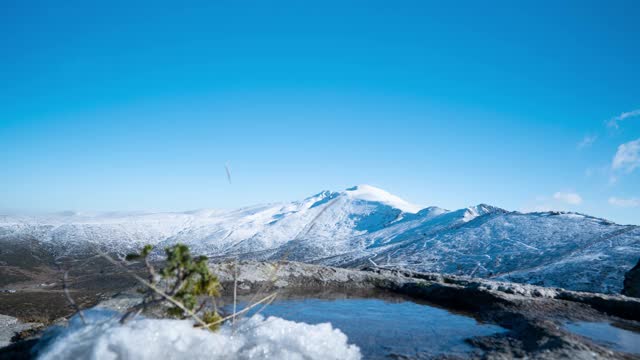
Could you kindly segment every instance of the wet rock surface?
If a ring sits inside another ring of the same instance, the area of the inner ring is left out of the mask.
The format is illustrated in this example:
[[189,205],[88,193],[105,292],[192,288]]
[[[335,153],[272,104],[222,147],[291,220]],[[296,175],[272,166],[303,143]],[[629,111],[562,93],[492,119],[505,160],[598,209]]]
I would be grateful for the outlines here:
[[[239,297],[261,297],[277,291],[280,297],[295,296],[313,298],[331,297],[335,294],[363,297],[405,296],[417,302],[423,302],[468,315],[486,323],[499,325],[509,331],[500,334],[468,339],[468,343],[479,350],[468,355],[472,358],[503,359],[518,357],[537,359],[569,358],[574,359],[631,359],[640,357],[613,350],[570,332],[562,326],[568,321],[613,322],[638,328],[640,319],[640,300],[620,295],[608,295],[570,291],[557,288],[550,288],[448,275],[402,271],[373,267],[354,270],[293,262],[268,262],[243,261],[235,262],[211,263],[212,270],[217,274],[223,287],[223,301],[231,301],[235,283]],[[136,302],[139,296],[132,287],[110,299],[100,302],[100,306],[122,311]],[[6,348],[0,351],[0,358],[8,358]]]
[[267,292],[276,290],[310,296],[322,295],[327,292],[344,292],[365,294],[369,291],[379,291],[405,295],[415,300],[424,301],[452,310],[461,311],[482,321],[499,325],[509,330],[506,334],[468,339],[469,343],[484,352],[468,356],[492,359],[505,359],[517,357],[540,359],[570,358],[575,359],[627,359],[640,358],[635,355],[614,351],[564,329],[562,324],[568,321],[616,322],[636,326],[640,318],[640,301],[629,297],[569,291],[564,289],[543,287],[447,275],[418,273],[374,268],[355,270],[325,267],[292,262],[271,263],[261,262],[239,262],[235,271],[233,263],[212,264],[228,294],[234,287],[234,276],[237,272],[237,288],[239,293]]

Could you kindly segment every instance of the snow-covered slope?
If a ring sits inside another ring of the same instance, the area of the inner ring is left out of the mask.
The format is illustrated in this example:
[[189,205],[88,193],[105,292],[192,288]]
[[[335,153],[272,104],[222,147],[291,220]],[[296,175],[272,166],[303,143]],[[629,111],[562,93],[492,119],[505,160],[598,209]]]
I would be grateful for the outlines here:
[[564,287],[577,290],[612,292],[620,292],[625,271],[634,266],[640,256],[640,227],[624,226],[581,214],[552,212],[526,214],[508,211],[484,204],[453,211],[431,206],[423,209],[385,191],[368,185],[360,185],[340,192],[324,191],[301,201],[255,206],[231,211],[203,210],[180,213],[123,213],[89,214],[66,213],[43,216],[0,216],[0,242],[24,239],[36,241],[56,256],[91,253],[95,246],[111,251],[123,253],[135,250],[145,244],[155,244],[160,248],[178,242],[187,243],[195,252],[215,257],[237,256],[243,258],[297,260],[342,266],[359,266],[373,262],[379,265],[396,266],[419,271],[437,271]]

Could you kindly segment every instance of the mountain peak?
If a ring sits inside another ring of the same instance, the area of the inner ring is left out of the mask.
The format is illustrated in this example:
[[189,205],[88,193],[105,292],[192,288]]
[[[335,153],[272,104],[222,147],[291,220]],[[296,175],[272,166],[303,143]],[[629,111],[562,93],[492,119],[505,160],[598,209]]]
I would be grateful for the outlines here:
[[399,197],[379,188],[366,184],[361,184],[347,189],[342,193],[350,198],[355,199],[382,203],[408,213],[416,213],[421,210],[421,207],[410,203]]
[[502,213],[506,212],[505,210],[494,206],[483,203],[477,205],[466,208],[464,214],[463,221],[467,222],[476,218],[483,215],[496,212],[502,212]]
[[503,212],[507,211],[503,209],[495,206],[484,203],[482,203],[477,205],[469,207],[469,209],[472,209],[479,214],[482,215],[493,212]]

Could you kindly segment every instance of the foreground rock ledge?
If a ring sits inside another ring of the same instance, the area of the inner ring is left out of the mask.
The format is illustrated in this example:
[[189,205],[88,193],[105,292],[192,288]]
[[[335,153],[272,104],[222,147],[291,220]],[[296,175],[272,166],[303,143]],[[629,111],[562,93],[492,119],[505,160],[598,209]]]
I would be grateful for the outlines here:
[[632,297],[640,298],[640,261],[629,271],[625,275],[623,293],[624,295]]
[[593,321],[614,322],[638,328],[640,317],[640,299],[617,295],[609,295],[571,291],[562,289],[430,273],[419,273],[374,267],[355,270],[322,266],[293,262],[263,262],[243,261],[236,264],[231,262],[210,264],[214,271],[219,277],[225,289],[225,294],[230,294],[234,287],[234,274],[237,274],[237,290],[239,294],[251,294],[279,290],[283,295],[296,294],[304,296],[314,296],[329,292],[351,295],[366,295],[373,291],[405,295],[416,300],[424,301],[452,310],[462,311],[482,321],[496,324],[508,329],[509,333],[468,340],[471,344],[485,351],[482,355],[472,353],[471,357],[499,358],[526,357],[544,359],[568,358],[577,359],[624,359],[637,357],[610,350],[564,330],[560,325],[567,321]]
[[[618,296],[577,292],[562,289],[430,273],[418,273],[374,267],[357,270],[330,267],[293,262],[268,262],[243,261],[210,263],[211,268],[218,276],[224,288],[222,293],[228,300],[237,284],[236,290],[240,296],[272,293],[276,290],[282,296],[322,297],[328,293],[349,296],[372,296],[383,297],[387,294],[400,295],[449,309],[464,312],[480,321],[500,325],[510,331],[492,336],[468,339],[469,343],[480,350],[469,354],[469,358],[504,359],[518,357],[537,359],[632,359],[638,357],[610,350],[564,330],[561,325],[567,321],[593,321],[614,322],[636,328],[640,327],[640,299]],[[132,289],[98,305],[122,311],[139,300],[136,291]],[[32,338],[30,343],[18,342],[0,350],[0,358],[28,358],[29,348],[35,343]]]

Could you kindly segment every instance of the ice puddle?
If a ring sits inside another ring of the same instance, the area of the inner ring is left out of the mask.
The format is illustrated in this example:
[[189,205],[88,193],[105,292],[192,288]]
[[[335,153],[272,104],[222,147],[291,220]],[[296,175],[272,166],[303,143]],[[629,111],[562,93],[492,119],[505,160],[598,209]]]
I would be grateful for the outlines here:
[[441,356],[466,357],[474,348],[467,343],[467,339],[479,336],[487,336],[506,331],[503,327],[480,323],[473,318],[427,304],[420,304],[400,297],[388,296],[383,299],[379,298],[294,298],[278,300],[262,310],[260,314],[313,324],[330,323],[348,336],[349,342],[358,346],[364,359],[415,358],[429,358]]
[[570,322],[565,324],[565,328],[574,333],[588,338],[597,343],[606,347],[619,351],[635,354],[640,354],[640,334],[639,329],[631,328],[626,329],[620,326],[604,322]]
[[474,350],[465,340],[477,336],[489,336],[506,330],[498,326],[479,323],[472,318],[443,309],[402,299],[349,298],[320,299],[316,298],[282,299],[264,308],[260,314],[252,314],[257,308],[252,310],[247,317],[239,321],[234,332],[230,324],[223,325],[220,330],[214,333],[195,328],[190,321],[137,318],[124,325],[119,324],[119,314],[108,310],[94,309],[84,312],[88,322],[85,326],[77,316],[71,319],[69,326],[50,329],[36,349],[40,359],[282,359],[346,359],[424,358],[441,355],[464,356]]

